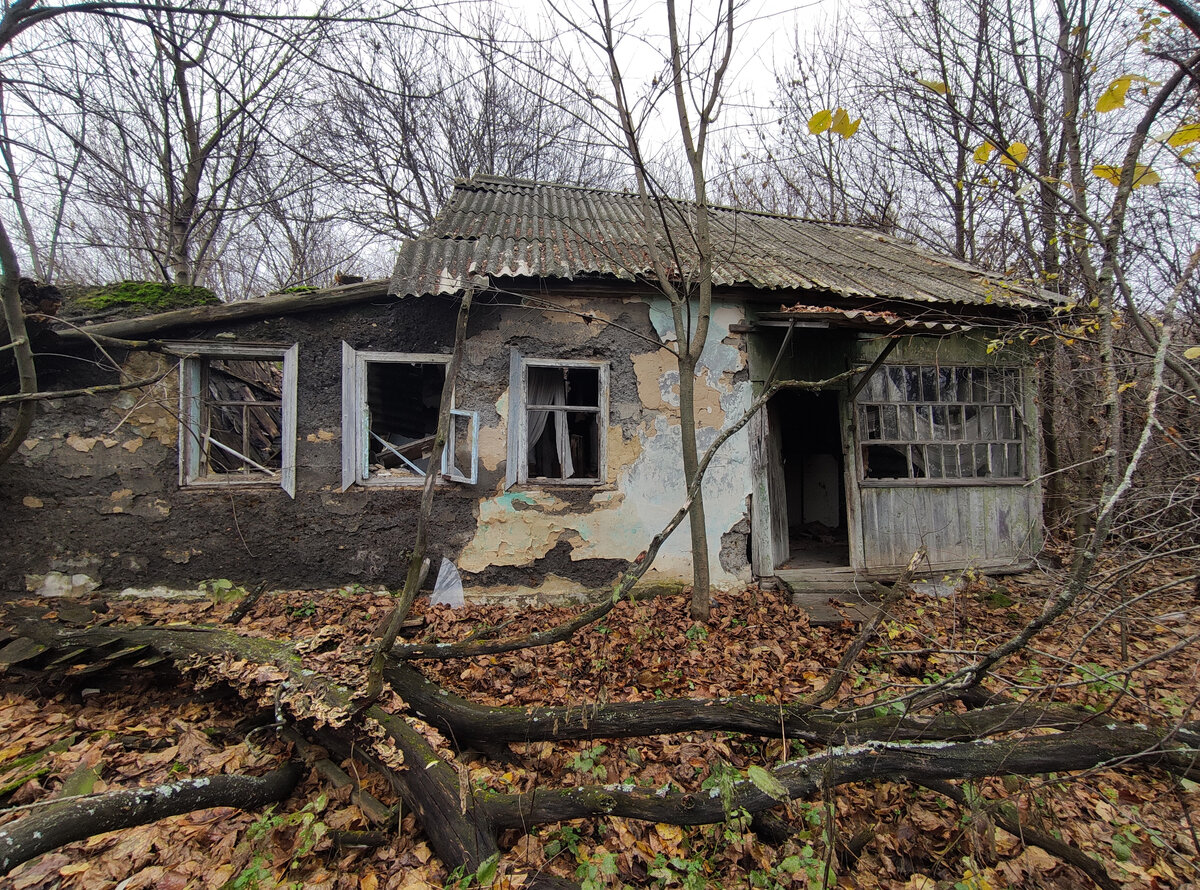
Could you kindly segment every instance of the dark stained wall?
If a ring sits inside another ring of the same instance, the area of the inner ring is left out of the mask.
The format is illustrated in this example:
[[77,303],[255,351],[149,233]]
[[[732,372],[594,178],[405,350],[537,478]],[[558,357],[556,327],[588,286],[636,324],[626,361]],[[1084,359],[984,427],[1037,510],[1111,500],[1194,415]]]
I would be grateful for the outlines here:
[[[151,586],[190,587],[206,579],[223,578],[249,585],[265,579],[274,587],[323,588],[352,583],[400,585],[414,532],[419,489],[353,487],[341,493],[342,341],[359,350],[445,354],[451,349],[457,303],[445,297],[361,304],[350,308],[167,333],[163,336],[224,342],[298,343],[297,494],[293,500],[278,487],[179,488],[177,440],[178,381],[174,373],[151,390],[46,402],[25,445],[0,473],[0,589],[20,592],[50,572],[86,576],[108,589]],[[506,420],[496,410],[509,383],[509,344],[544,357],[608,359],[611,370],[611,423],[629,435],[643,416],[632,357],[655,349],[645,339],[604,324],[547,324],[545,313],[517,306],[495,306],[483,301],[471,313],[466,364],[457,386],[457,407],[479,411],[482,428],[502,431]],[[433,516],[432,555],[454,558],[476,533],[479,498],[503,490],[505,465],[492,434],[492,453],[482,461],[477,486],[440,485]],[[571,559],[570,547],[563,543],[522,566],[496,566],[465,582],[536,587],[549,573],[586,587],[605,586],[620,563],[614,559]],[[611,301],[608,311],[623,327],[651,334],[648,310],[641,302]],[[130,376],[144,376],[171,358],[134,353],[125,360]],[[564,493],[589,511],[589,490]],[[76,376],[66,372],[55,385],[68,388]]]

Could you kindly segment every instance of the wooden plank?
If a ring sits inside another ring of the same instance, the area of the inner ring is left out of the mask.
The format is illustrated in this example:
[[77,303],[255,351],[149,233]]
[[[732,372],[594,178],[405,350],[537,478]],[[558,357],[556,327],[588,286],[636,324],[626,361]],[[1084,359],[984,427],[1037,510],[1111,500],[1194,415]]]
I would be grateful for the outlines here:
[[847,531],[850,565],[860,569],[864,564],[861,511],[861,499],[858,485],[859,473],[857,458],[859,449],[855,440],[856,429],[854,421],[854,405],[842,393],[839,397],[839,407],[840,437],[842,446],[843,472]]
[[805,610],[812,626],[837,626],[847,621],[857,624],[869,619],[878,609],[879,596],[877,586],[871,582],[858,586],[850,586],[845,584],[801,582],[793,585],[792,604]]
[[511,488],[524,478],[525,472],[519,467],[520,459],[523,450],[517,440],[522,428],[521,420],[523,397],[523,369],[521,353],[516,347],[510,347],[510,366],[508,396],[508,418],[506,440],[507,448],[505,490]]
[[768,505],[770,516],[770,536],[773,567],[786,562],[790,556],[790,538],[786,484],[783,466],[782,445],[782,424],[776,404],[773,398],[766,407],[766,460]]
[[904,566],[917,547],[925,545],[930,563],[936,566],[961,568],[967,565],[995,567],[1027,563],[1036,551],[1033,546],[1039,541],[1040,519],[1035,512],[1037,500],[1029,486],[972,486],[912,487],[865,487],[860,490],[863,529],[864,571],[869,574]]
[[965,531],[967,544],[972,553],[977,554],[976,561],[985,560],[992,556],[994,547],[993,536],[988,533],[987,510],[987,499],[983,489],[973,488],[962,489],[964,494],[962,506]]
[[767,577],[773,574],[775,568],[772,553],[770,515],[770,508],[767,485],[767,476],[765,414],[761,409],[751,417],[748,423],[748,430],[751,466],[751,498],[750,507],[752,543],[751,552],[753,573],[757,577]]
[[294,500],[296,493],[296,472],[298,377],[298,344],[293,344],[285,353],[283,359],[283,411],[282,424],[281,487]]
[[341,381],[342,401],[341,410],[341,491],[346,491],[357,479],[357,438],[357,415],[360,410],[362,398],[356,385],[356,372],[357,358],[355,350],[343,340],[342,344]]

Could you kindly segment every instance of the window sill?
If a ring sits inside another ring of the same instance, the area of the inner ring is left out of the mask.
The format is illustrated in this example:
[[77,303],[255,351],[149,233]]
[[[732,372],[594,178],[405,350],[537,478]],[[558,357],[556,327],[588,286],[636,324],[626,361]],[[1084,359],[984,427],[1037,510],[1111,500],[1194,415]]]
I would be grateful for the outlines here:
[[260,479],[196,480],[185,482],[180,486],[181,490],[215,490],[231,488],[281,488],[282,480],[275,478],[264,478]]
[[[370,478],[356,480],[352,485],[366,489],[385,489],[418,490],[424,487],[424,477],[408,479]],[[434,480],[435,488],[449,484],[454,480],[449,480],[439,474]]]
[[918,479],[863,479],[858,482],[860,488],[928,488],[951,487],[1026,487],[1031,484],[1029,480],[1018,478],[959,478],[933,479],[922,478]]
[[596,480],[578,480],[572,479],[564,480],[536,478],[510,486],[509,491],[528,491],[563,488],[578,489],[584,488],[599,492],[617,490],[617,485]]

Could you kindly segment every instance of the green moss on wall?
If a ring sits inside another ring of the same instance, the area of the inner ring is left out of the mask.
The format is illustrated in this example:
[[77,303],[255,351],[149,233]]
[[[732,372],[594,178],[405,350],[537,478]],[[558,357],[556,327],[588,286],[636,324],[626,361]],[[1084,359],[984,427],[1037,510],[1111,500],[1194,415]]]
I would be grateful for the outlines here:
[[152,313],[198,306],[220,304],[219,300],[211,290],[198,286],[177,285],[159,282],[123,281],[88,290],[78,298],[78,304],[91,310],[100,310],[117,307],[130,307],[145,313]]

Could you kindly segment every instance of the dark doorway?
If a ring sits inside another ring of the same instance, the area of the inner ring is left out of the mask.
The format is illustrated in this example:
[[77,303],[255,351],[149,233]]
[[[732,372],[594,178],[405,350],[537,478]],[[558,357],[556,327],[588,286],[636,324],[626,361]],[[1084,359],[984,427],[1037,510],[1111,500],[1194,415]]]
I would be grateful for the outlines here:
[[846,506],[845,479],[838,392],[826,391],[811,392],[783,391],[772,399],[773,413],[780,436],[779,453],[782,464],[788,528],[789,555],[785,565],[790,568],[845,567],[850,564]]

